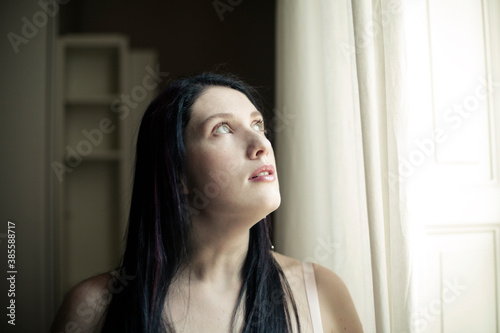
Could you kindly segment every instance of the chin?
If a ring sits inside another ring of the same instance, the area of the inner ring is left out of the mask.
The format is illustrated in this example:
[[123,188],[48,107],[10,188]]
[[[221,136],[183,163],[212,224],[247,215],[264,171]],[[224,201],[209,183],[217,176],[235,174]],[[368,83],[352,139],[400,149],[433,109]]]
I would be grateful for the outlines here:
[[264,216],[266,216],[270,214],[278,209],[281,203],[281,198],[278,192],[278,195],[274,196],[272,197],[274,198],[269,198],[266,202],[265,209],[266,207],[266,212]]
[[280,207],[281,199],[279,195],[276,197],[272,197],[268,196],[260,201],[258,205],[253,205],[247,206],[242,210],[247,212],[242,214],[245,215],[249,218],[256,223],[263,219],[276,210]]
[[281,201],[281,197],[278,193],[278,196],[277,196],[275,204],[271,212],[270,213],[274,212],[276,210],[280,207]]

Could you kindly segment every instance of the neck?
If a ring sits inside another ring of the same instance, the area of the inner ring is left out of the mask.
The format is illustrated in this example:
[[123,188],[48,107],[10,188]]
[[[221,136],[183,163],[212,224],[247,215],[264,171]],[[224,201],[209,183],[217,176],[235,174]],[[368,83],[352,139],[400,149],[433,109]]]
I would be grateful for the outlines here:
[[218,221],[214,223],[210,223],[210,221],[193,218],[192,223],[192,231],[190,241],[190,256],[188,264],[188,270],[194,282],[208,283],[222,287],[227,287],[241,284],[241,271],[248,251],[249,239],[249,228],[235,228],[236,223],[222,223]]

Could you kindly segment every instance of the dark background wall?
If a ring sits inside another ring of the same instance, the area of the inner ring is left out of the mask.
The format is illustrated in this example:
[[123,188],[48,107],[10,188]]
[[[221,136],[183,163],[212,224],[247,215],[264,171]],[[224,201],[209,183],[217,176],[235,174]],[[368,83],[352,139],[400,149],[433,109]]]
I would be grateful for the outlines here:
[[[61,7],[60,20],[60,34],[110,32],[122,33],[129,36],[131,48],[153,48],[158,50],[161,70],[170,73],[172,77],[197,73],[201,71],[212,70],[221,65],[221,69],[238,75],[248,83],[259,88],[267,111],[271,111],[274,105],[274,44],[275,0],[162,0],[128,1],[112,0],[105,1],[95,0],[73,0]],[[219,14],[216,9],[214,3],[219,9]]]

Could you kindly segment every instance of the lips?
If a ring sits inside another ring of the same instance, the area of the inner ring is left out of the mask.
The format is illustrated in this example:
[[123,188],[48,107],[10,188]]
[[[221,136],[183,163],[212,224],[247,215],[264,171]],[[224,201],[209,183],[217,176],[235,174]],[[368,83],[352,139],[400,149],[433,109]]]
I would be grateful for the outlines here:
[[271,181],[275,180],[275,169],[273,165],[263,165],[253,172],[251,176],[248,180],[253,181]]

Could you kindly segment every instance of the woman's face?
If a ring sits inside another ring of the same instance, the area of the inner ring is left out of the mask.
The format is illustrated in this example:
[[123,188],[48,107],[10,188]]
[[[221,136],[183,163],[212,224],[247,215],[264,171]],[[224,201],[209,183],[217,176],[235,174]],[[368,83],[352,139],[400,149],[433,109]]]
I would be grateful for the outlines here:
[[198,214],[212,218],[239,219],[249,219],[256,222],[278,208],[281,201],[273,149],[265,135],[262,115],[243,93],[230,88],[216,86],[207,88],[193,104],[190,118],[185,131],[185,138],[187,173],[187,189],[189,193],[191,214]]

